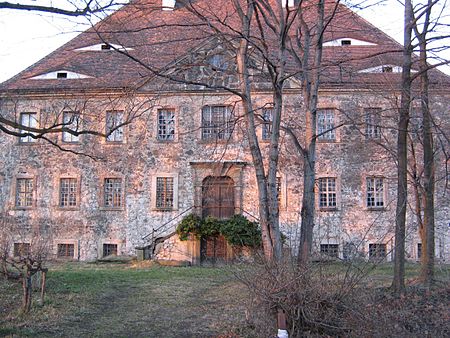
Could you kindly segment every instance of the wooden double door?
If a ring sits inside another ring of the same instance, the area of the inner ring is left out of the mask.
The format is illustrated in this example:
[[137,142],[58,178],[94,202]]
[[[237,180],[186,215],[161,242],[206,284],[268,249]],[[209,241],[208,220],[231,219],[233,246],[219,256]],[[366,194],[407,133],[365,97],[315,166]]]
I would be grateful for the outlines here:
[[[211,216],[220,219],[227,219],[232,217],[235,212],[235,195],[234,182],[229,176],[208,176],[203,180],[202,189],[202,217],[205,218]],[[215,262],[218,260],[226,260],[227,256],[227,244],[226,239],[222,236],[218,236],[216,237],[212,237],[202,238],[200,248],[202,262],[209,261]]]

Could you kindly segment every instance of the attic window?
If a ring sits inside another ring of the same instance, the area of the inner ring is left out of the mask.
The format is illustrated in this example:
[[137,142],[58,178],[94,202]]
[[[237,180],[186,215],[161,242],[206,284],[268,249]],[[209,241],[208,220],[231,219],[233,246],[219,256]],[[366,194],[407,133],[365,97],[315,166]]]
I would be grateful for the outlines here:
[[351,40],[341,40],[341,44],[342,46],[347,45],[351,45]]
[[392,73],[393,71],[393,67],[391,66],[383,66],[382,69],[382,73]]
[[101,46],[101,50],[110,50],[111,48],[111,46],[107,44],[102,44]]
[[215,54],[208,59],[208,63],[211,65],[213,70],[219,70],[223,71],[227,69],[228,68],[228,64],[226,60],[225,59],[224,55],[220,54]]
[[63,79],[67,78],[67,72],[57,72],[57,79]]

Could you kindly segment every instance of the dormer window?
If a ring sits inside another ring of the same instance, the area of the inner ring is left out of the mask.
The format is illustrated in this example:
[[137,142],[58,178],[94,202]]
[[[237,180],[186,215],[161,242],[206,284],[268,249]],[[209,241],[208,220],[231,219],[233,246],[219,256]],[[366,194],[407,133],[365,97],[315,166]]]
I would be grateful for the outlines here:
[[382,73],[393,73],[393,67],[391,66],[382,66]]
[[38,75],[31,78],[31,79],[38,80],[59,79],[80,79],[91,78],[91,76],[61,69],[61,70],[54,71]]
[[346,40],[341,40],[341,45],[343,46],[347,45],[351,45],[351,40],[345,39]]
[[57,72],[56,76],[58,80],[59,79],[66,79],[67,77],[67,72]]
[[324,42],[323,45],[325,47],[347,46],[371,46],[376,45],[375,43],[348,37],[343,37],[345,38],[340,38],[333,40]]
[[220,54],[215,54],[208,59],[208,62],[211,66],[213,70],[218,70],[223,71],[227,70],[228,66],[228,62],[225,59],[224,55]]
[[107,44],[102,44],[101,46],[101,50],[110,50],[111,48],[111,46]]

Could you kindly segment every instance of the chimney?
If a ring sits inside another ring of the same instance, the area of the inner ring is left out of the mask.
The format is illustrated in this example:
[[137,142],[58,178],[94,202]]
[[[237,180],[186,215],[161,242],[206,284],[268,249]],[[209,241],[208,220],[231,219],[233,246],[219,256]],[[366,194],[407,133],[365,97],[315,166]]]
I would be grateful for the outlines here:
[[176,0],[162,0],[162,10],[169,11],[170,11],[174,10],[176,2]]

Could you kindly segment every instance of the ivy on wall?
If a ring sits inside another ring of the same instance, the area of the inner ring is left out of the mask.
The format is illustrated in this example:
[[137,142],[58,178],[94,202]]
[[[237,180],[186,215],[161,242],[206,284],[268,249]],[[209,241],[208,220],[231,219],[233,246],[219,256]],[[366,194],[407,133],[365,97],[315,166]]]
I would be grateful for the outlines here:
[[180,240],[188,240],[192,234],[196,240],[197,239],[208,237],[215,237],[220,235],[224,236],[228,243],[234,246],[238,246],[257,247],[261,245],[261,231],[258,223],[249,221],[247,218],[241,215],[235,215],[229,219],[225,220],[220,220],[216,218],[209,216],[204,219],[194,214],[190,214],[183,218],[183,219],[179,224],[176,231],[179,236]]

